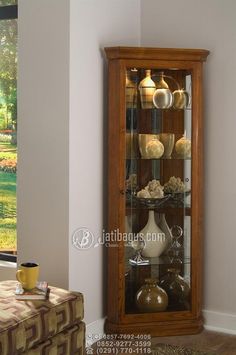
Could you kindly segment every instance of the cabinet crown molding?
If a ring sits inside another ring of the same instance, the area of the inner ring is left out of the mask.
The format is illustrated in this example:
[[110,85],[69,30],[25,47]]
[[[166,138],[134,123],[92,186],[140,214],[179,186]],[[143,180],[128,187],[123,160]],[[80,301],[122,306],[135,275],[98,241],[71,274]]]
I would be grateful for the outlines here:
[[210,52],[204,49],[194,49],[172,48],[163,48],[141,47],[124,47],[118,46],[116,47],[107,47],[104,49],[107,57],[109,60],[122,59],[135,59],[158,60],[167,60],[174,61],[178,60],[189,61],[200,61],[205,62]]

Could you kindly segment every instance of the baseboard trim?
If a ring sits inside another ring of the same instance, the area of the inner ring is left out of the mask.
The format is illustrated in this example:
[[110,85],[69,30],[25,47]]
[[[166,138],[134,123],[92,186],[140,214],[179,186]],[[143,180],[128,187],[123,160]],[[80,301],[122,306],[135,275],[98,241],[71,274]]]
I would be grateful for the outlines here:
[[203,310],[204,320],[204,328],[207,330],[224,333],[236,335],[236,314],[231,314],[212,311],[207,310]]
[[[204,320],[204,328],[207,330],[235,335],[236,335],[236,314],[231,314],[218,312],[207,310],[203,310]],[[104,331],[105,317],[95,321],[91,323],[86,326],[86,346],[90,346],[97,341],[102,338],[105,333]]]
[[105,335],[104,330],[105,318],[103,318],[98,320],[97,320],[87,325],[86,326],[86,347],[90,346],[94,343],[96,342],[103,337],[104,333]]

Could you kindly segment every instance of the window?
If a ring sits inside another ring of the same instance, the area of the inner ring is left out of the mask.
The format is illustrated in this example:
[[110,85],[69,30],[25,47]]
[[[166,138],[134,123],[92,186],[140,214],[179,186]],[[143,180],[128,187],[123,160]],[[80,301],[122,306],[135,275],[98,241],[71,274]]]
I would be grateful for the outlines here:
[[17,249],[16,245],[16,220],[17,216],[16,209],[16,182],[17,160],[17,140],[16,136],[17,128],[17,9],[16,0],[0,0],[0,259],[5,260],[15,261]]

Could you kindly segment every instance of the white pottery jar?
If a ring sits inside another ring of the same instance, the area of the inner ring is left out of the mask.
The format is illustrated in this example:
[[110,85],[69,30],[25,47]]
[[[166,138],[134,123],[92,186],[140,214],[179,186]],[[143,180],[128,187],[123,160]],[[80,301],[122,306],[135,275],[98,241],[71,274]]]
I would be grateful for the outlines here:
[[147,223],[143,229],[138,233],[138,236],[144,240],[145,244],[144,248],[142,251],[142,255],[145,257],[158,257],[164,252],[168,245],[168,239],[158,225],[156,224],[155,219],[154,211],[153,210],[149,210],[148,222]]
[[154,94],[153,97],[153,102],[156,108],[162,109],[166,109],[171,107],[173,103],[173,97],[171,91],[168,89],[157,89]]
[[171,91],[170,91],[167,83],[165,82],[164,77],[164,73],[162,72],[161,71],[159,80],[156,84],[156,86],[157,90],[155,92],[153,96],[153,103],[156,108],[161,109],[166,109],[171,107],[173,103],[173,97]]

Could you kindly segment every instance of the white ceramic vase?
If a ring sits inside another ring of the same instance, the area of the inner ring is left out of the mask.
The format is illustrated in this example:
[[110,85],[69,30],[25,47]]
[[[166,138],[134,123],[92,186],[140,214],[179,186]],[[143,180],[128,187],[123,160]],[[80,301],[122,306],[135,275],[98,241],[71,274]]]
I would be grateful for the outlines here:
[[155,218],[154,212],[155,211],[151,210],[149,212],[148,221],[144,228],[138,233],[139,237],[143,238],[145,245],[144,249],[142,251],[142,255],[145,257],[158,257],[164,252],[168,245],[168,239],[165,235],[165,234],[156,223]]
[[153,103],[156,108],[161,109],[166,109],[171,107],[173,103],[173,97],[168,85],[164,79],[164,72],[161,72],[160,75],[158,82],[157,81],[156,86],[157,90],[154,92],[153,99]]
[[164,147],[164,151],[163,158],[167,158],[167,159],[171,158],[171,156],[174,146],[175,138],[175,134],[169,133],[160,133],[159,136],[159,138]]
[[164,232],[168,243],[166,249],[167,250],[171,247],[172,243],[172,234],[170,229],[168,225],[166,220],[165,215],[163,212],[161,215],[160,213],[160,219],[158,225],[163,232]]

